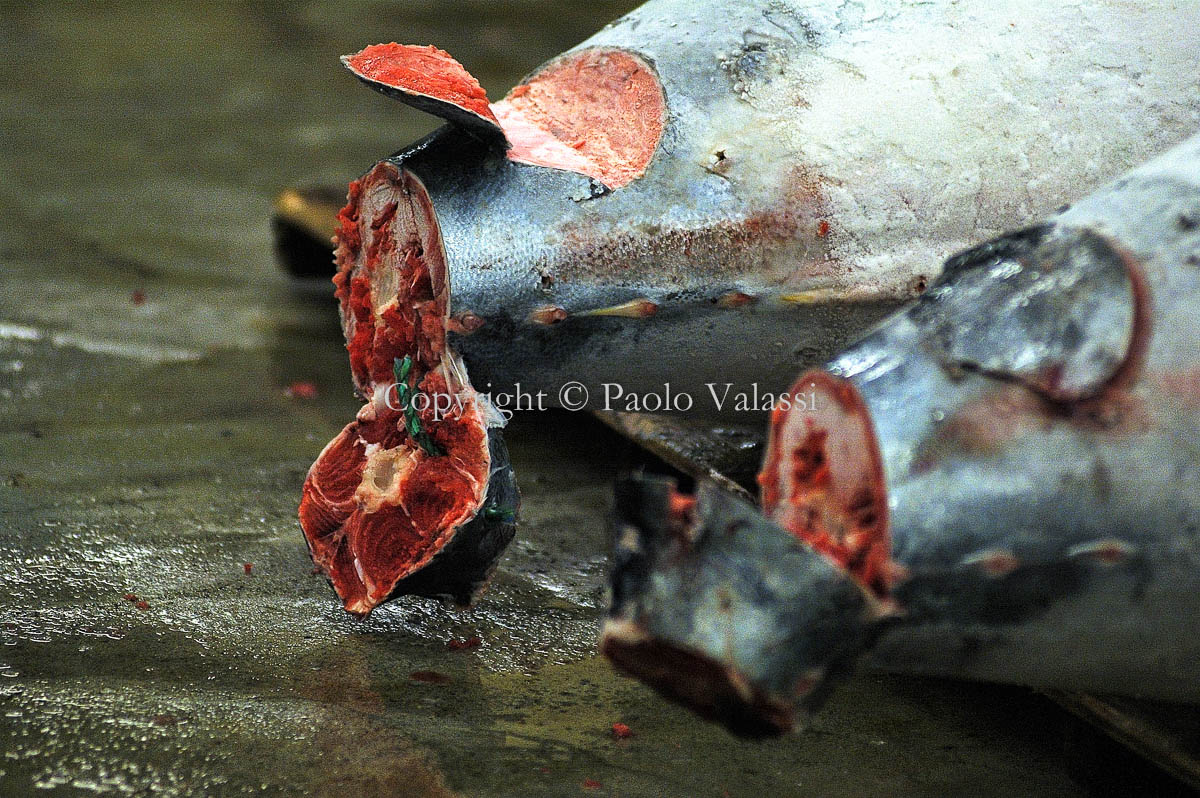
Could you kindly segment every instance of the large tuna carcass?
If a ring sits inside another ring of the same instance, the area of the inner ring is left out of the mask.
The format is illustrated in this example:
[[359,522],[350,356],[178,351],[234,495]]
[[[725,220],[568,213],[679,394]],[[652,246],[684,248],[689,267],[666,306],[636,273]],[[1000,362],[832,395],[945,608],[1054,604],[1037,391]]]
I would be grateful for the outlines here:
[[336,289],[356,388],[364,403],[356,419],[321,453],[305,484],[301,521],[315,562],[330,578],[348,610],[361,616],[394,594],[418,593],[471,601],[513,532],[516,493],[488,396],[543,393],[547,404],[558,404],[564,386],[579,384],[595,398],[604,382],[618,382],[629,395],[671,383],[676,390],[698,390],[708,381],[757,381],[766,390],[784,390],[799,367],[821,361],[933,281],[943,256],[1055,206],[1185,136],[1198,118],[1194,55],[1200,42],[1200,11],[1182,12],[1167,3],[900,3],[874,10],[836,2],[691,2],[654,0],[538,69],[496,104],[449,55],[430,47],[375,45],[342,60],[366,84],[448,121],[446,127],[380,163],[353,184],[338,226]]
[[745,734],[768,734],[791,728],[796,713],[816,706],[836,676],[858,661],[875,668],[1200,702],[1200,329],[1194,314],[1200,298],[1200,139],[1199,135],[1049,220],[953,256],[924,297],[824,366],[801,376],[773,416],[761,481],[761,510],[708,484],[694,498],[678,493],[670,481],[637,476],[619,487],[613,606],[600,645],[619,667]]

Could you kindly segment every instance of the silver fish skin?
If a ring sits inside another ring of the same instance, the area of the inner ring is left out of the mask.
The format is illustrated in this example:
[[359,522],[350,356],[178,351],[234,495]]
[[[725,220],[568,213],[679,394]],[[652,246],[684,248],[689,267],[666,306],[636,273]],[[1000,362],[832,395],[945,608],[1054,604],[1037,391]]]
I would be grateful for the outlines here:
[[793,728],[796,712],[816,709],[838,677],[846,672],[875,637],[882,613],[879,601],[843,569],[798,541],[763,515],[758,508],[707,481],[699,484],[693,513],[685,524],[670,514],[676,482],[667,478],[638,475],[617,482],[611,564],[612,611],[603,629],[599,648],[617,667],[742,736],[764,738]]
[[[758,733],[782,731],[822,696],[814,676],[842,673],[847,659],[816,618],[836,618],[865,667],[1195,702],[1200,699],[1200,418],[1200,329],[1194,313],[1200,298],[1200,142],[1198,135],[1042,223],[948,259],[941,278],[914,307],[893,317],[822,369],[799,377],[794,394],[815,398],[807,407],[776,413],[762,476],[767,520],[692,538],[686,530],[704,528],[739,499],[706,487],[690,517],[678,514],[672,535],[638,522],[682,499],[624,488],[624,495],[643,497],[618,507],[614,602],[601,646],[621,667],[713,715],[707,696],[723,695],[721,718]],[[698,698],[689,670],[667,668],[640,653],[658,649],[704,663],[714,686]],[[811,578],[813,558],[825,561],[862,589],[863,605],[848,612],[842,582]],[[698,570],[697,594],[664,594],[660,586]],[[779,625],[766,637],[753,623],[728,621],[751,616]],[[815,640],[837,656],[814,662]]]
[[868,7],[829,0],[706,3],[653,0],[532,73],[510,97],[560,65],[609,53],[632,54],[651,70],[665,98],[662,132],[643,175],[615,189],[581,173],[515,162],[469,126],[451,124],[381,164],[377,190],[385,198],[390,174],[409,169],[426,186],[437,214],[448,259],[453,315],[482,325],[449,336],[480,390],[546,390],[553,405],[563,384],[581,380],[597,397],[600,384],[614,380],[633,393],[671,386],[701,395],[707,382],[757,383],[766,391],[784,391],[799,368],[823,362],[938,277],[937,265],[950,253],[1034,219],[1187,137],[1200,121],[1194,54],[1200,50],[1200,8],[1169,3],[905,2]]

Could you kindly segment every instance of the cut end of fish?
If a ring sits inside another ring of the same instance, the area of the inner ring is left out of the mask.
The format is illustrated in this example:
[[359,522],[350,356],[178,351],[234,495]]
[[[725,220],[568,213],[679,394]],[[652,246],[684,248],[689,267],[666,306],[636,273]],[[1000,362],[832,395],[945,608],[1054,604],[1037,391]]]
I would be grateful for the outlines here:
[[701,652],[655,638],[642,627],[626,620],[607,620],[602,629],[599,649],[621,671],[637,678],[660,693],[691,709],[704,718],[721,723],[738,736],[753,738],[775,737],[791,731],[796,723],[796,709],[788,702],[776,700],[756,689],[735,669]]
[[702,483],[695,498],[678,493],[670,479],[634,476],[617,483],[612,584],[613,604],[601,636],[600,649],[618,669],[647,683],[668,698],[688,706],[702,716],[722,723],[735,734],[751,737],[773,736],[789,731],[824,699],[829,685],[866,646],[874,624],[881,617],[878,602],[841,568],[761,515],[753,506],[709,483]]
[[868,409],[853,383],[819,369],[803,374],[793,386],[787,404],[781,403],[772,412],[767,450],[759,480],[763,510],[768,517],[838,565],[880,597],[887,597],[894,571],[890,564],[887,496],[882,457]]
[[654,154],[665,127],[666,100],[661,82],[649,64],[635,54],[620,49],[596,48],[570,53],[550,62],[492,106],[478,81],[447,53],[434,47],[391,44],[374,44],[355,54],[341,57],[344,65],[370,87],[411,106],[466,128],[479,138],[504,150],[511,161],[584,174],[614,191],[644,174]]
[[947,368],[976,372],[1021,385],[1051,402],[1068,403],[1083,401],[1131,384],[1139,375],[1150,338],[1152,308],[1143,268],[1134,256],[1093,230],[1043,225],[1007,236],[950,259],[940,280],[911,312],[914,321],[929,331],[929,348]]
[[930,358],[949,380],[935,398],[927,397],[945,419],[916,445],[913,470],[925,474],[947,458],[996,456],[1031,432],[1059,421],[1113,433],[1138,430],[1148,420],[1131,394],[1142,377],[1154,326],[1154,303],[1144,266],[1133,254],[1095,229],[1052,223],[1009,234],[951,258],[942,277],[906,315],[920,337],[920,359]]
[[341,57],[341,61],[352,73],[372,88],[413,107],[467,128],[485,141],[504,148],[509,147],[503,131],[489,104],[486,93],[477,80],[449,54],[433,46],[402,45],[394,43],[370,45],[357,53]]
[[577,172],[593,178],[611,189],[621,188],[645,173],[661,138],[665,124],[666,100],[661,82],[649,64],[631,52],[609,48],[594,48],[568,54],[549,63],[491,107],[513,146],[507,157],[517,162]]
[[439,228],[425,188],[414,175],[385,161],[351,186],[349,202],[339,215],[336,290],[355,386],[365,403],[354,420],[326,446],[306,476],[299,516],[315,564],[326,574],[349,612],[363,617],[382,602],[404,593],[433,596],[467,604],[483,589],[499,555],[514,534],[518,496],[492,407],[472,389],[462,362],[446,345],[449,287]]

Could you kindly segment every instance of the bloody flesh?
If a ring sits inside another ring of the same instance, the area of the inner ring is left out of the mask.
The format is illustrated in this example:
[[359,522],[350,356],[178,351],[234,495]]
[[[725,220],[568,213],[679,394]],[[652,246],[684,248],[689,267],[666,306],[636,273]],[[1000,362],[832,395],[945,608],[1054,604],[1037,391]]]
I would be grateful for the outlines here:
[[598,180],[613,190],[624,186],[645,172],[664,129],[665,100],[660,82],[645,62],[627,51],[601,49],[583,51],[553,62],[525,83],[514,88],[506,98],[492,107],[512,146],[507,156],[514,161],[580,172]]
[[505,99],[491,106],[479,82],[449,54],[436,48],[389,43],[370,46],[356,54],[343,57],[343,64],[367,84],[413,106],[462,125],[485,138],[502,143],[511,161],[576,172],[596,179],[612,190],[623,186],[645,173],[664,129],[666,103],[661,84],[647,63],[631,53],[602,48],[570,54],[549,64],[524,83],[514,88]]
[[890,545],[887,526],[887,503],[881,458],[868,412],[852,384],[816,370],[799,378],[793,388],[790,407],[777,407],[772,413],[768,448],[759,480],[764,514],[838,564],[881,597],[888,591]]
[[401,45],[394,43],[370,45],[358,53],[343,59],[345,65],[365,80],[408,93],[425,96],[451,104],[497,124],[488,103],[486,93],[477,80],[451,56],[444,51],[432,46]]
[[[438,228],[423,188],[413,176],[383,164],[351,186],[350,201],[339,217],[336,288],[355,386],[365,403],[354,420],[326,447],[308,473],[299,515],[315,563],[329,578],[348,611],[361,616],[391,596],[399,582],[427,565],[482,508],[491,466],[486,416],[460,365],[445,346],[448,287]],[[409,391],[443,400],[422,403],[415,416],[433,446],[427,449],[414,440],[394,383],[396,363],[403,358],[412,364],[406,378]]]

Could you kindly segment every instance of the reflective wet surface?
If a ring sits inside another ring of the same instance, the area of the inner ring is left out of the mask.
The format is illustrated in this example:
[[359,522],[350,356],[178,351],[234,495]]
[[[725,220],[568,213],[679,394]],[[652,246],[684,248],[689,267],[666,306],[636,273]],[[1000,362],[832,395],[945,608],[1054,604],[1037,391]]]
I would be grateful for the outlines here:
[[[290,5],[231,1],[218,4],[5,4],[0,7],[0,214],[0,773],[0,793],[416,795],[818,795],[1073,794],[1045,702],[1019,690],[863,675],[839,693],[809,731],[766,744],[738,741],[616,674],[594,654],[607,549],[603,523],[612,476],[646,458],[603,425],[566,413],[519,416],[507,436],[525,499],[520,530],[489,593],[473,611],[451,611],[424,600],[395,601],[361,623],[346,615],[309,561],[294,513],[305,471],[319,450],[356,409],[328,292],[291,285],[271,261],[271,198],[287,184],[340,184],[435,125],[419,114],[359,87],[335,58],[374,41],[435,42],[457,55],[495,97],[530,69],[624,10],[622,4],[308,2]],[[634,736],[614,740],[614,722],[627,723]]]

